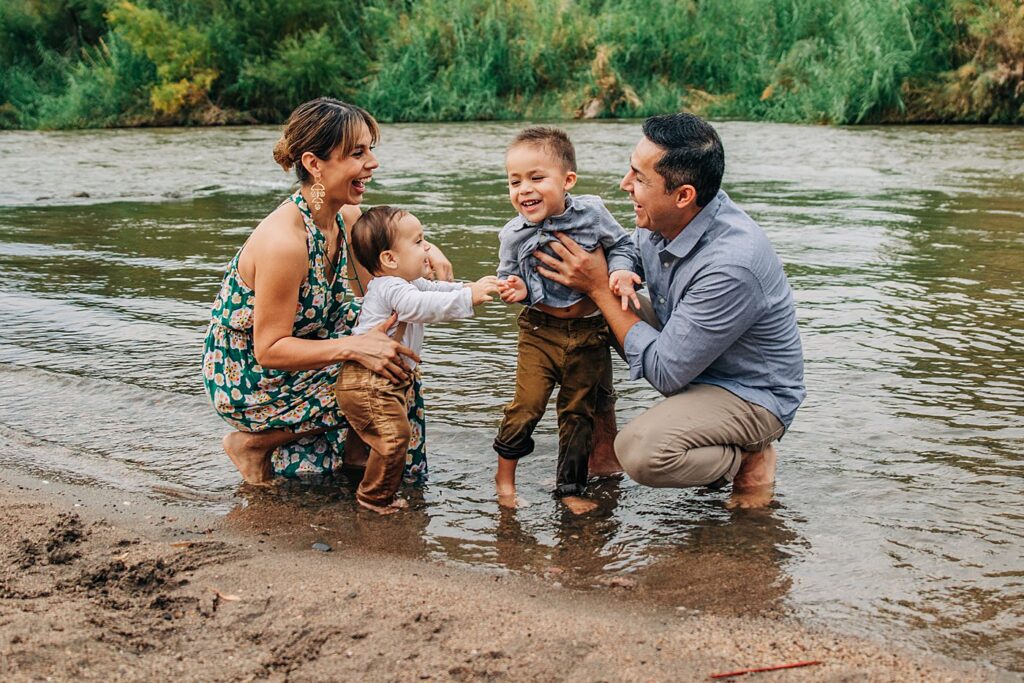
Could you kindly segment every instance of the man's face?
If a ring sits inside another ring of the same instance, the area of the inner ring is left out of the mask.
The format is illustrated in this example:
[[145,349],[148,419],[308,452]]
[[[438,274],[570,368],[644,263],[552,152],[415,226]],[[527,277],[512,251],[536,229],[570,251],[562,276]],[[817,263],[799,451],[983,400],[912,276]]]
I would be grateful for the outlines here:
[[664,154],[664,150],[656,145],[644,136],[633,151],[630,160],[630,169],[620,183],[620,188],[628,193],[634,204],[637,227],[660,233],[677,229],[685,219],[685,211],[678,206],[675,192],[666,193],[664,178],[655,171],[655,166]]

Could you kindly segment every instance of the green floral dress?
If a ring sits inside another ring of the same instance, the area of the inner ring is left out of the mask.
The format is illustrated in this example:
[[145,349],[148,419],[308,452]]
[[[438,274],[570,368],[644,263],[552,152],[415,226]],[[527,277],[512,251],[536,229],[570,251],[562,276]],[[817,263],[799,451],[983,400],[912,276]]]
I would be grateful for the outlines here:
[[[323,434],[302,438],[276,449],[271,456],[275,473],[288,477],[327,474],[341,468],[347,422],[337,408],[334,390],[341,365],[314,370],[296,372],[263,368],[255,359],[253,341],[253,304],[255,293],[245,284],[238,272],[239,251],[229,265],[211,311],[211,321],[206,335],[203,365],[204,384],[218,414],[237,430],[251,432],[278,429],[301,433],[327,427]],[[359,313],[361,300],[350,297],[344,224],[340,212],[336,217],[342,241],[333,280],[326,272],[325,237],[316,227],[304,198],[298,191],[291,197],[302,214],[307,234],[309,265],[307,279],[300,287],[292,335],[306,339],[330,339],[350,334]],[[422,387],[417,377],[409,413],[412,432],[405,474],[406,483],[423,483],[427,474]]]

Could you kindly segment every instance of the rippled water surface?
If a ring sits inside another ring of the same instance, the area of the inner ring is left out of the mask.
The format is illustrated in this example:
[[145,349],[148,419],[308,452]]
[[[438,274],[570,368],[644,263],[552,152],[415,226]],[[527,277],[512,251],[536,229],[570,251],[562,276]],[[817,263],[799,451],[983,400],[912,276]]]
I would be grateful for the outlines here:
[[[637,596],[717,613],[790,613],[846,630],[1024,671],[1024,344],[1024,130],[1009,128],[837,128],[721,123],[729,163],[724,187],[769,232],[794,287],[807,361],[808,399],[782,444],[777,508],[753,513],[725,511],[721,492],[648,490],[626,480],[597,485],[598,512],[575,519],[552,500],[555,438],[552,415],[539,429],[538,452],[520,467],[522,491],[532,506],[501,513],[492,498],[492,439],[514,375],[515,311],[495,303],[467,322],[430,328],[424,355],[432,478],[408,513],[383,520],[355,514],[347,482],[239,496],[238,477],[218,447],[225,429],[202,394],[199,361],[205,318],[224,266],[255,224],[289,192],[291,182],[270,159],[277,130],[265,128],[0,134],[0,461],[4,466],[90,484],[174,496],[243,519],[281,517],[329,538],[498,570],[533,573],[570,587],[630,586]],[[501,172],[503,146],[517,126],[507,124],[385,126],[370,203],[394,203],[414,210],[466,279],[494,271],[498,229],[510,215]],[[640,131],[637,122],[567,124],[580,152],[580,191],[600,194],[626,226],[631,208],[616,184]],[[646,384],[630,382],[618,362],[619,420],[628,420],[657,397]]]

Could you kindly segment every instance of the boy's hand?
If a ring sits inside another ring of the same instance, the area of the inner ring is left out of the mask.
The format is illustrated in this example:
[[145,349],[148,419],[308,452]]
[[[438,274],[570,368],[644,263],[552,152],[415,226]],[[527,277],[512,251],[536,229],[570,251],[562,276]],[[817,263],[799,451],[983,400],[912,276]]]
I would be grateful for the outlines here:
[[641,284],[641,278],[637,274],[627,270],[619,270],[611,273],[609,277],[609,286],[613,294],[620,296],[623,311],[628,310],[629,303],[631,300],[638,311],[639,309],[639,301],[634,289],[634,284]]
[[515,303],[520,302],[526,299],[528,295],[528,290],[525,281],[515,275],[510,275],[503,281],[499,280],[499,288],[501,300],[506,303]]
[[472,291],[472,301],[474,306],[493,300],[490,294],[498,293],[500,290],[500,282],[496,276],[486,276],[466,286]]

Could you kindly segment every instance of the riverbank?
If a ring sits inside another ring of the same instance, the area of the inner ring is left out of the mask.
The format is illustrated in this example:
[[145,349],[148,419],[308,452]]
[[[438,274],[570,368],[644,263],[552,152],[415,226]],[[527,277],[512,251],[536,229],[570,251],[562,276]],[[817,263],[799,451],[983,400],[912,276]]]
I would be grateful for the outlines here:
[[628,587],[610,585],[604,592],[577,592],[512,574],[489,573],[340,546],[327,529],[321,533],[334,550],[322,553],[294,541],[294,533],[246,519],[223,518],[138,497],[5,474],[0,486],[0,676],[5,680],[153,680],[170,678],[186,681],[285,680],[700,680],[715,672],[806,660],[821,660],[821,665],[765,675],[764,680],[1011,680],[1008,674],[816,630],[789,619],[724,617],[649,605],[629,598]]

